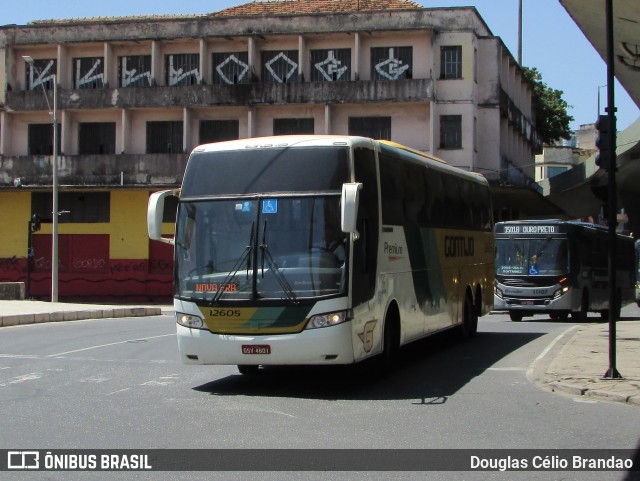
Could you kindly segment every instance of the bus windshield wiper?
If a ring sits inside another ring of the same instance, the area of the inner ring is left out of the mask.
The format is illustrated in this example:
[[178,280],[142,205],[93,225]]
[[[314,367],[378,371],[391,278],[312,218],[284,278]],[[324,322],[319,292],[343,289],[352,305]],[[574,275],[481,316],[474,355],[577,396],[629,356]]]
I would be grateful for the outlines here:
[[255,230],[255,220],[252,224],[249,242],[236,262],[233,267],[229,272],[224,281],[220,284],[219,288],[211,301],[212,305],[219,301],[225,291],[223,287],[228,285],[238,272],[246,259],[246,264],[247,278],[250,268],[251,270],[251,255]]
[[261,258],[261,274],[264,279],[264,270],[265,258],[267,261],[270,269],[273,273],[276,280],[289,299],[295,302],[297,301],[297,297],[291,286],[270,253],[266,240],[267,222],[265,219],[263,229],[262,243],[260,247],[262,255]]

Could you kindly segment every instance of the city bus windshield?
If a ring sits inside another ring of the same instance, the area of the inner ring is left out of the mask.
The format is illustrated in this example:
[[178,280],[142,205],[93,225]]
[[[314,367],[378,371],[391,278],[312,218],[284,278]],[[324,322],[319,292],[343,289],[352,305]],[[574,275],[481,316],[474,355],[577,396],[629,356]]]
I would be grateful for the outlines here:
[[496,239],[496,274],[500,275],[535,276],[548,276],[563,275],[567,273],[568,269],[567,243],[566,239],[548,238],[524,238]]
[[178,209],[175,244],[176,254],[176,296],[180,298],[211,303],[234,300],[283,299],[294,303],[302,299],[346,294],[346,271],[347,259],[346,236],[340,229],[340,195],[335,194],[318,196],[270,196],[251,198],[180,202]]

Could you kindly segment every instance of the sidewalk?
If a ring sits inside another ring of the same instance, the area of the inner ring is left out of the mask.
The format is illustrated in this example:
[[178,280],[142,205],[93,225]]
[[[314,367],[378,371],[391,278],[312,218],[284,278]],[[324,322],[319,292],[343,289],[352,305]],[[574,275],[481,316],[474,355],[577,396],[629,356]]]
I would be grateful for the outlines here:
[[49,322],[71,321],[87,319],[93,319],[121,317],[135,317],[160,315],[164,312],[169,312],[173,310],[173,306],[124,306],[65,303],[61,302],[55,303],[39,301],[21,300],[0,300],[0,327]]
[[620,321],[616,323],[615,364],[622,379],[603,379],[609,368],[609,324],[605,322],[594,322],[571,327],[566,330],[552,342],[533,364],[528,373],[529,379],[544,389],[569,395],[578,396],[599,400],[624,403],[640,407],[640,324],[638,308],[634,305],[625,307]]

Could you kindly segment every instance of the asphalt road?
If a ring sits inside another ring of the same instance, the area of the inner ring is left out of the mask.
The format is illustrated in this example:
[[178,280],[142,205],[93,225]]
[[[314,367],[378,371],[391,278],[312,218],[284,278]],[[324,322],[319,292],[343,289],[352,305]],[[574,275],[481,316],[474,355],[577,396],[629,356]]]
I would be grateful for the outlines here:
[[[640,449],[640,418],[636,407],[590,401],[542,391],[528,380],[525,372],[551,342],[572,323],[552,323],[537,317],[533,322],[513,323],[503,314],[481,318],[478,337],[462,344],[450,335],[440,335],[405,349],[399,367],[391,376],[381,377],[367,365],[350,368],[269,368],[256,377],[241,376],[234,366],[184,366],[178,362],[174,320],[169,316],[65,322],[3,328],[0,335],[0,449],[222,448],[261,449],[267,448],[458,449]],[[624,472],[558,472],[462,473],[371,472],[177,473],[3,473],[3,479],[399,479],[577,479],[618,480],[637,479]]]

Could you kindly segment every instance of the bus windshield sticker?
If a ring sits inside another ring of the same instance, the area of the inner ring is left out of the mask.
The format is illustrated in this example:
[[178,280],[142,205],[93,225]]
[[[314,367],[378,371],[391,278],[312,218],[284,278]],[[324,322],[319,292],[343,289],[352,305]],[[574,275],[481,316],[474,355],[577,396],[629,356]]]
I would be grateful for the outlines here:
[[262,213],[265,214],[276,214],[278,209],[277,200],[278,199],[268,199],[262,201]]
[[250,201],[246,201],[241,204],[241,208],[242,212],[250,212],[251,210],[251,203]]

